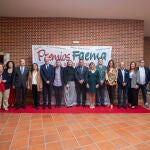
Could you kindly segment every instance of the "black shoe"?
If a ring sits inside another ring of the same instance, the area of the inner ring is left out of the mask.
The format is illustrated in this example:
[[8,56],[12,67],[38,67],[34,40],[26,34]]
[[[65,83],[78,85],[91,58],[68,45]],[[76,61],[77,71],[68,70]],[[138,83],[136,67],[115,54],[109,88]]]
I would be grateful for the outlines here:
[[96,107],[100,106],[100,104],[96,104]]
[[43,105],[43,109],[46,109],[46,107],[47,106]]
[[17,110],[21,107],[19,107],[17,105],[16,110]]
[[86,105],[84,104],[81,105],[84,107],[86,107]]
[[80,104],[76,104],[76,107],[80,106]]
[[125,106],[121,106],[125,109],[127,109],[127,107]]
[[38,110],[39,110],[39,106],[36,106],[35,109]]
[[121,107],[121,105],[118,105],[119,110]]
[[48,104],[48,108],[51,109],[51,104]]
[[26,106],[24,105],[21,107],[24,109],[26,109]]
[[32,105],[32,108],[36,108],[36,106],[34,105]]

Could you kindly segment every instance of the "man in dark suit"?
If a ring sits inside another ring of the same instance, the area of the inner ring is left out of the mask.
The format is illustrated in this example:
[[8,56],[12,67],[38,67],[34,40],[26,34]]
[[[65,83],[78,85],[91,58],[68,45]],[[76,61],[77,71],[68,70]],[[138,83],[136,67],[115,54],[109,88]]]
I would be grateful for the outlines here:
[[148,68],[144,66],[144,60],[140,60],[140,66],[136,68],[138,69],[136,70],[139,70],[140,76],[140,81],[138,81],[139,89],[140,90],[141,88],[143,100],[144,101],[144,105],[147,109],[149,106],[149,105],[147,101],[147,86],[150,80],[150,76],[149,69]]
[[75,72],[76,84],[77,101],[77,105],[75,106],[80,106],[81,102],[81,93],[82,95],[82,105],[84,108],[86,101],[86,92],[85,79],[85,75],[88,69],[85,65],[84,67],[84,63],[83,59],[80,59],[79,61],[79,65],[75,68]]
[[[15,68],[13,79],[13,86],[16,90],[16,109],[19,109],[22,105],[22,109],[23,107],[25,110],[26,106],[26,96],[27,82],[29,73],[29,69],[26,67],[25,66],[25,61],[24,59],[20,59],[20,66]],[[22,96],[22,103],[21,100],[21,94]]]
[[[125,66],[124,62],[121,62],[120,65],[120,69],[118,69],[118,76],[117,80],[118,86],[118,108],[121,108],[122,107],[126,109],[126,104],[127,94],[128,88],[129,76],[129,72],[126,68],[125,70]],[[122,93],[123,91],[123,102],[121,101]]]
[[63,81],[63,67],[61,67],[61,62],[58,58],[58,60],[56,60],[56,67],[54,69],[54,80],[53,85],[55,93],[56,104],[56,108],[60,108],[61,107],[62,95],[64,82]]
[[50,60],[49,57],[45,57],[44,60],[45,64],[43,64],[40,68],[40,72],[43,82],[43,109],[47,108],[46,107],[47,96],[48,94],[48,108],[51,109],[51,103],[52,89],[54,77],[54,67],[50,64]]

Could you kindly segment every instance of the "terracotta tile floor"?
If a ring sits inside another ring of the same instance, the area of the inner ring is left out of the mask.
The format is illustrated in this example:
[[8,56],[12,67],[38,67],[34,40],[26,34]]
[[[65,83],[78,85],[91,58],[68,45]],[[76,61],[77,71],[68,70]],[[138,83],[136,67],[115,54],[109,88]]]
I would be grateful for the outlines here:
[[150,114],[12,114],[4,113],[0,115],[0,150],[150,150]]

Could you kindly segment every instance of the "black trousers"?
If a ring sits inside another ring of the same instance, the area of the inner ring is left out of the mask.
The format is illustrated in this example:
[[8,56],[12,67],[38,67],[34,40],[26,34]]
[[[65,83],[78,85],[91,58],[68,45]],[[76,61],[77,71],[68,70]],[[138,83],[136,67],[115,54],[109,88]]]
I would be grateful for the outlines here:
[[34,103],[34,106],[37,107],[41,104],[39,102],[40,100],[40,93],[41,92],[37,91],[37,85],[32,85],[32,91]]
[[108,95],[109,93],[110,104],[113,105],[114,103],[115,90],[116,86],[115,85],[111,86],[112,85],[107,85]]
[[[125,87],[121,86],[118,85],[118,106],[126,106],[126,102],[127,96],[128,87],[126,85]],[[123,95],[123,101],[121,100],[122,98]]]
[[[26,103],[26,87],[25,87],[21,85],[20,87],[16,87],[16,107],[18,107],[18,108],[22,106],[25,107]],[[22,100],[21,101],[21,99],[22,99]]]
[[62,97],[63,87],[61,86],[54,86],[54,89],[56,101],[56,107],[61,107]]
[[47,94],[48,96],[48,105],[51,105],[51,101],[52,91],[52,85],[43,84],[43,106],[46,106],[47,100]]
[[105,100],[104,102],[105,96],[105,86],[103,83],[103,85],[96,89],[96,105],[105,105]]
[[133,88],[129,88],[128,91],[128,103],[132,105],[130,106],[134,106],[138,105],[138,89]]
[[85,84],[82,85],[78,83],[76,83],[76,87],[77,99],[77,104],[79,104],[80,106],[81,102],[81,93],[82,95],[82,105],[85,105],[86,101],[86,90],[87,92]]

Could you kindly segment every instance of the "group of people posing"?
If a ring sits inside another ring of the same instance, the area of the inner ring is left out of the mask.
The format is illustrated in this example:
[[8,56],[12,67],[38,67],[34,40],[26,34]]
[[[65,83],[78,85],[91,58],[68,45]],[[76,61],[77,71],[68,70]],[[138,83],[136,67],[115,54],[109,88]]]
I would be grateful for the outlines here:
[[[138,98],[139,90],[141,89],[143,99],[143,103],[145,107],[149,107],[147,100],[147,86],[150,82],[150,70],[144,66],[144,60],[141,60],[138,68],[133,60],[130,64],[129,70],[125,68],[124,62],[121,62],[118,70],[115,66],[114,60],[110,60],[107,66],[103,66],[103,59],[100,58],[98,61],[98,65],[95,65],[92,61],[89,65],[89,68],[84,65],[84,60],[80,59],[78,65],[74,69],[72,60],[67,60],[67,66],[62,68],[61,64],[61,60],[56,60],[55,66],[51,66],[49,57],[45,57],[44,60],[45,64],[41,65],[40,70],[38,70],[38,64],[34,63],[32,64],[31,71],[25,66],[25,60],[23,59],[20,60],[20,66],[16,68],[13,61],[8,61],[5,68],[4,68],[3,64],[0,64],[0,109],[8,110],[9,107],[15,107],[17,111],[21,107],[25,109],[26,107],[26,93],[27,89],[32,90],[33,98],[33,106],[35,109],[39,109],[40,103],[40,96],[43,92],[43,109],[47,108],[47,104],[50,110],[51,106],[52,90],[54,89],[55,96],[56,102],[56,108],[60,108],[62,105],[62,98],[64,98],[66,108],[68,108],[73,106],[75,102],[74,99],[77,94],[76,103],[77,107],[81,105],[86,108],[86,101],[88,96],[90,109],[94,109],[95,107],[100,105],[105,106],[109,104],[110,109],[113,109],[114,103],[114,98],[116,94],[115,90],[117,87],[117,92],[118,108],[124,107],[122,108],[126,109],[127,105],[134,110],[138,104]],[[107,91],[108,95],[109,102],[107,102],[105,94]]]

